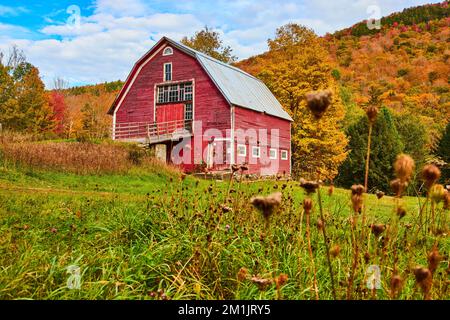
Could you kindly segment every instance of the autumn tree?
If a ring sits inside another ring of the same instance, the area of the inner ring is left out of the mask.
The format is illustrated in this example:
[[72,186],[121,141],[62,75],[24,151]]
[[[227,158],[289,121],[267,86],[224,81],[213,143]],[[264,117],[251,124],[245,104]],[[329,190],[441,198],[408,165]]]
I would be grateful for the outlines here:
[[[341,122],[344,118],[345,112],[335,80],[331,74],[333,68],[328,59],[327,53],[320,44],[320,40],[311,29],[295,24],[288,24],[277,29],[275,38],[268,41],[270,50],[268,54],[270,58],[265,60],[264,65],[258,75],[268,86],[294,120],[292,124],[292,150],[293,170],[295,175],[315,179],[327,179],[331,180],[336,176],[339,167],[346,157],[347,138],[341,129]],[[308,92],[330,88],[333,93],[331,105],[319,122],[315,121],[314,116],[307,110],[305,96]]]
[[54,132],[59,135],[62,135],[65,131],[66,118],[66,113],[67,107],[63,93],[60,91],[55,90],[49,93],[49,106],[53,113],[53,120],[55,123]]
[[25,130],[36,133],[52,131],[54,124],[52,119],[53,115],[52,110],[50,109],[44,85],[39,76],[39,72],[37,68],[32,66],[29,71],[22,75],[21,76],[16,84],[17,92],[17,99],[19,106],[19,112],[26,116],[22,119],[23,121],[14,129],[21,130]]
[[81,132],[78,132],[78,138],[84,138],[93,139],[106,138],[109,134],[109,123],[104,120],[104,112],[100,112],[98,106],[93,106],[91,103],[87,102],[81,110],[82,116],[82,128]]
[[6,59],[6,66],[2,61],[4,56],[0,54],[0,121],[6,128],[19,131],[40,132],[45,132],[51,130],[53,126],[52,115],[52,111],[49,106],[47,97],[44,85],[40,78],[38,69],[26,61],[25,56],[22,51],[15,46],[10,49],[9,55]]
[[226,63],[231,63],[236,61],[237,57],[232,54],[232,50],[230,46],[225,46],[222,41],[218,32],[212,30],[206,25],[204,29],[196,32],[195,35],[189,38],[185,36],[180,42],[192,48],[208,55],[218,60],[222,61]]
[[18,103],[16,97],[14,82],[9,72],[9,67],[2,64],[0,59],[0,123],[3,128],[11,128],[21,121],[22,115],[18,113]]

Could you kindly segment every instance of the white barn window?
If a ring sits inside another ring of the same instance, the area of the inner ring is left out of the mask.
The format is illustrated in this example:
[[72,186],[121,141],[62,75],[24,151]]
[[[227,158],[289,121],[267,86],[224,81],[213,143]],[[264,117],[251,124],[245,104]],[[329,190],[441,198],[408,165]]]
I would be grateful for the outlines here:
[[163,52],[163,56],[165,56],[172,55],[173,53],[173,49],[170,47],[166,47]]
[[288,151],[286,150],[281,150],[281,160],[288,160]]
[[246,146],[241,144],[238,144],[237,147],[237,152],[238,156],[246,156]]
[[171,81],[172,79],[172,63],[165,63],[164,66],[164,81]]

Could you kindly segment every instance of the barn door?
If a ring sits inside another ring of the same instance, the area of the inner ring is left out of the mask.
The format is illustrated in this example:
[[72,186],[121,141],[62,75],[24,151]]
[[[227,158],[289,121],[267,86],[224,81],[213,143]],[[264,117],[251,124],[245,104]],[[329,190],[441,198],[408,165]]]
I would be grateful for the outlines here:
[[158,129],[161,134],[170,133],[174,131],[179,128],[183,128],[184,112],[184,104],[168,104],[166,105],[161,105],[157,106],[156,113],[156,120],[158,125]]

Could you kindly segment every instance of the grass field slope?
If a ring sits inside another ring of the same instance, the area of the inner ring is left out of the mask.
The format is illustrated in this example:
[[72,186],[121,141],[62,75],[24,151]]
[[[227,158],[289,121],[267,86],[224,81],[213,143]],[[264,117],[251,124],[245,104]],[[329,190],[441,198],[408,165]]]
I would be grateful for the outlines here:
[[[101,148],[107,161],[109,153],[103,149],[122,148],[125,156],[116,157],[123,165],[118,172],[89,169],[90,161],[78,162],[81,168],[72,171],[68,161],[64,172],[46,164],[43,168],[23,155],[23,161],[12,161],[8,152],[17,152],[17,146],[6,148],[3,142],[0,160],[0,299],[334,299],[448,299],[449,270],[448,261],[448,211],[444,210],[442,202],[436,203],[421,197],[394,198],[363,194],[361,200],[361,210],[355,212],[350,190],[311,186],[306,183],[282,180],[251,182],[245,180],[215,181],[199,180],[183,175],[173,168],[138,157],[125,145],[96,144],[95,148]],[[62,148],[77,150],[77,142],[30,143],[34,145],[35,151],[40,148]],[[235,177],[246,176],[241,168],[235,173]],[[427,223],[433,216],[434,224]]]

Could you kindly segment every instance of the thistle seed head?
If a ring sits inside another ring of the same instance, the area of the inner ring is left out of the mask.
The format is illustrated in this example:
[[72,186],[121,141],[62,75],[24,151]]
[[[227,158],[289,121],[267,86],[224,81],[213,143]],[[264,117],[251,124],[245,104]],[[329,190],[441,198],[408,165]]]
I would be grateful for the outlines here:
[[376,120],[378,113],[378,107],[371,105],[373,106],[369,106],[366,110],[366,114],[370,123],[373,124]]
[[397,197],[401,197],[403,192],[407,187],[408,186],[408,182],[406,181],[402,181],[402,180],[398,178],[391,181],[390,184],[393,191]]
[[307,215],[308,214],[311,212],[312,206],[313,204],[311,199],[309,198],[305,198],[303,202],[303,207]]
[[399,207],[397,208],[397,212],[396,212],[398,217],[400,218],[398,219],[402,219],[405,215],[406,217],[407,212],[406,211],[403,207]]
[[384,198],[382,197],[386,194],[382,191],[377,191],[376,193],[377,199],[379,199]]
[[446,191],[444,187],[440,184],[434,184],[430,189],[429,193],[431,200],[435,202],[436,203],[438,203],[444,200],[446,196]]
[[432,284],[432,275],[431,271],[427,268],[421,267],[422,266],[417,266],[413,271],[413,272],[415,276],[416,282],[420,287],[424,294],[425,299],[427,300],[431,297],[429,295]]
[[377,237],[383,233],[385,231],[386,227],[384,224],[372,224],[371,227],[372,233]]
[[324,224],[323,220],[319,218],[317,221],[317,227],[320,231],[321,230],[324,228]]
[[341,249],[339,245],[335,245],[330,249],[330,253],[331,257],[336,258],[338,256],[339,256]]
[[237,277],[238,281],[242,282],[243,281],[247,279],[248,275],[248,270],[246,268],[242,267],[238,270]]
[[320,119],[331,103],[332,99],[332,92],[329,90],[322,90],[324,91],[319,91],[307,93],[306,96],[307,106],[310,111],[311,111],[316,119]]
[[351,189],[352,195],[360,195],[360,196],[364,193],[365,189],[363,185],[359,184],[360,185],[352,185]]
[[445,211],[446,210],[450,209],[450,193],[447,189],[444,197],[444,203],[443,207]]
[[282,273],[275,279],[277,287],[283,286],[283,285],[287,283],[288,279],[288,276],[286,274]]
[[403,280],[401,276],[397,275],[394,275],[391,279],[390,285],[391,287],[391,291],[392,291],[394,295],[401,290],[403,284]]
[[333,195],[334,191],[334,185],[330,185],[328,191],[328,195],[331,196]]
[[438,250],[436,246],[435,245],[430,253],[429,253],[427,258],[428,262],[428,268],[433,275],[434,273],[438,267],[440,262],[443,260],[443,257],[440,255]]
[[277,207],[281,204],[282,194],[281,192],[276,192],[266,197],[260,196],[255,197],[251,198],[250,203],[256,208],[263,214],[264,218],[268,219],[272,214]]
[[401,155],[398,155],[396,160],[394,164],[394,170],[397,177],[400,181],[405,182],[406,180],[406,182],[410,181],[412,173],[413,173],[415,167],[415,163],[413,159],[408,155],[404,154],[399,154]]
[[301,178],[299,182],[300,182],[300,185],[306,192],[308,194],[314,193],[320,186],[319,182],[313,181],[308,181],[302,178]]
[[428,189],[439,179],[441,175],[441,171],[440,170],[436,165],[432,164],[428,164],[423,167],[422,172],[422,177],[424,181],[426,186]]

